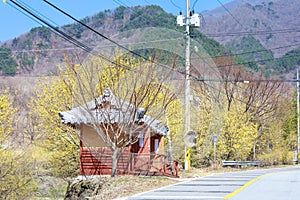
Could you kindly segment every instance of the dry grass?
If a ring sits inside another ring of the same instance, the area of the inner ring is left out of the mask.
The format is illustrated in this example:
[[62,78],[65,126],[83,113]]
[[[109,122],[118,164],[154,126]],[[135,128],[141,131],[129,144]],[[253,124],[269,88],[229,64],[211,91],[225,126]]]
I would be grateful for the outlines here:
[[84,192],[78,197],[78,193],[74,193],[75,195],[68,199],[76,200],[83,199],[104,200],[121,199],[125,197],[148,191],[185,181],[191,178],[197,178],[213,174],[220,173],[253,169],[257,169],[258,168],[249,167],[241,169],[235,168],[224,168],[218,165],[207,168],[202,168],[198,169],[194,168],[188,171],[182,170],[179,171],[180,178],[172,178],[152,176],[125,176],[121,175],[113,178],[109,176],[101,176],[96,178],[90,179],[86,184],[78,186],[76,191],[82,191],[84,188]]

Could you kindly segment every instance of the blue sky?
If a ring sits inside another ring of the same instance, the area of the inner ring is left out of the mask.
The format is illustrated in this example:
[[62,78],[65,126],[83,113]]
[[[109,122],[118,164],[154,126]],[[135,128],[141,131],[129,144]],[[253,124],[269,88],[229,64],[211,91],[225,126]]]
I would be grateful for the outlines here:
[[[84,0],[48,0],[50,2],[79,19],[89,16],[106,9],[113,9],[121,5],[126,6],[147,5],[152,4],[161,6],[166,11],[175,15],[179,14],[180,8],[185,14],[185,8],[186,0]],[[11,6],[12,3],[8,0],[6,4],[0,2],[0,41],[5,41],[9,39],[12,39],[30,30],[30,29],[41,25],[26,16]],[[46,16],[58,25],[73,23],[73,21],[56,11],[41,0],[14,0],[17,2],[24,3]],[[221,6],[217,0],[190,0],[191,7],[194,7],[195,12],[201,12],[205,10],[209,10]],[[224,4],[233,0],[219,0]]]

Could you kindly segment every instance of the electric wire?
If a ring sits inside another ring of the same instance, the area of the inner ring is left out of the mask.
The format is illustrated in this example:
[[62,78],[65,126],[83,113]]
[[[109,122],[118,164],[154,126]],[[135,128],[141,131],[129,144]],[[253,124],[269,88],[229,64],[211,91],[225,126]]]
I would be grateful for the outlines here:
[[181,7],[180,7],[176,4],[172,1],[174,0],[170,0],[171,4],[175,7],[179,9],[181,13],[182,8],[181,10]]
[[24,11],[41,22],[45,25],[46,25],[51,29],[60,37],[64,39],[73,44],[82,50],[86,52],[95,56],[100,57],[109,62],[116,65],[121,66],[127,69],[128,69],[128,67],[115,62],[116,61],[112,61],[108,58],[98,53],[96,55],[93,51],[92,48],[91,48],[77,40],[73,38],[59,29],[60,28],[55,27],[48,22],[46,21],[48,20],[43,19],[39,16],[32,12],[27,8],[18,3],[13,0],[10,0],[11,2]]
[[293,83],[300,82],[300,80],[296,79],[220,79],[202,78],[193,78],[189,80],[191,80],[203,82],[223,82],[240,83],[245,83],[245,84],[253,82],[273,82],[278,83],[276,82]]
[[[84,51],[93,55],[96,56],[100,57],[109,62],[116,65],[123,67],[127,69],[131,69],[128,66],[122,65],[119,63],[114,62],[116,61],[112,61],[108,58],[103,55],[99,54],[100,53],[96,54],[95,53],[91,48],[79,41],[73,38],[67,34],[52,25],[44,19],[41,18],[43,17],[38,16],[32,12],[27,8],[12,0],[10,0],[11,2],[24,11],[41,22],[45,25],[54,30],[57,35],[70,42],[76,46]],[[161,64],[162,63],[157,63],[151,60],[145,59],[146,60],[164,68],[168,68],[170,70],[178,72],[176,73],[184,74],[184,73],[169,66]]]
[[[73,33],[72,33],[68,30],[63,28],[63,26],[61,26],[51,19],[42,13],[30,6],[23,1],[21,0],[17,0],[19,3],[33,12],[49,21],[57,27],[61,27],[59,28],[62,29],[67,32],[73,35],[75,34]],[[41,25],[43,26],[42,23]]]
[[41,22],[35,19],[35,18],[28,14],[23,11],[17,7],[13,4],[11,4],[8,0],[6,3],[13,8],[17,10],[28,17],[29,18],[34,21],[38,24],[42,26],[43,27],[45,27]]
[[[218,88],[216,88],[206,83],[205,83],[207,86],[216,90],[217,90],[222,93],[222,91]],[[243,103],[247,103],[246,102],[237,98],[234,99],[237,100]],[[66,38],[62,37],[65,39],[66,39],[71,42],[68,37]],[[194,77],[195,79],[198,77],[196,77],[191,74],[191,77]],[[182,72],[181,74],[186,74]],[[60,36],[62,35],[57,34]],[[76,44],[75,44],[76,46],[78,45]],[[57,30],[56,28],[55,31]],[[80,45],[79,47],[81,48]],[[84,48],[83,50],[85,50]],[[114,64],[116,63],[114,63],[112,62]],[[111,62],[110,60],[109,61]]]
[[[39,52],[57,51],[73,50],[77,50],[80,48],[76,47],[78,48],[69,47],[65,47],[67,48],[58,48],[52,49],[54,48],[48,49],[39,49],[21,50],[11,50],[11,52],[18,53],[22,53]],[[170,41],[179,40],[182,38],[175,38],[173,39],[169,39],[155,40],[143,42],[135,42],[121,43],[122,45],[139,44],[145,44],[152,43],[165,42]],[[102,45],[102,46],[98,48],[100,48],[115,47],[115,45]],[[89,47],[94,49],[95,48],[99,46],[91,46]],[[0,51],[0,53],[5,53],[8,51]],[[50,28],[49,31],[52,31]],[[39,24],[42,25],[43,27],[43,24]],[[39,23],[38,20],[37,22]]]
[[[219,68],[223,67],[236,66],[250,64],[254,64],[260,62],[273,61],[274,59],[275,58],[272,58],[268,59],[263,59],[255,61],[251,61],[238,63],[231,64],[221,65],[217,67],[221,67]],[[299,57],[300,55],[300,54],[297,54],[293,55],[286,55],[285,58]]]
[[[20,12],[34,21],[39,24],[43,27],[46,27],[44,21],[42,24],[41,22],[43,21],[38,20],[38,17],[34,17],[33,13],[31,12],[33,11],[29,11],[29,8],[26,12],[26,9],[23,9],[17,5],[16,4],[15,6],[15,2],[12,1],[14,4],[11,4],[9,1],[6,2],[12,7]],[[68,39],[64,37],[64,36],[60,34],[56,31],[55,31],[51,28],[48,30],[62,38],[67,40]],[[80,48],[79,44],[75,44],[75,43],[71,41],[69,41],[73,44],[79,48]],[[24,50],[27,51],[32,51],[30,50]],[[22,52],[20,51],[15,51],[18,52]],[[23,49],[22,51],[24,51]],[[13,50],[12,52],[14,52]]]
[[[229,55],[227,53],[226,57],[228,56],[233,56],[249,54],[262,52],[267,51],[268,51],[267,49],[264,49],[260,50],[248,52],[245,52],[233,54],[229,54]],[[274,50],[284,48],[295,46],[299,46],[300,44],[292,44],[294,45],[290,45],[279,47],[268,49],[271,50],[271,49]],[[46,19],[51,20],[51,22],[55,24],[57,26],[59,25],[44,15],[37,11],[38,13],[39,14],[46,18]],[[224,57],[224,55],[220,55],[218,56],[214,56],[210,58],[213,58]],[[42,24],[38,22],[38,21],[31,17],[34,20],[38,23],[42,25]],[[23,2],[21,3],[25,4],[28,8],[28,4],[26,4]],[[22,52],[21,50],[19,51],[14,51],[17,52]],[[33,50],[36,51],[43,51],[41,50]],[[197,0],[194,3],[194,5],[197,1]],[[35,9],[34,11],[36,11]],[[300,31],[299,29],[298,31]],[[128,44],[127,42],[126,44]]]
[[197,5],[198,0],[195,0],[191,9],[192,10],[194,10],[196,3]]
[[[267,52],[270,50],[274,50],[283,49],[296,46],[297,48],[300,44],[300,43],[295,43],[297,44],[294,44],[283,46],[276,47],[268,49],[262,49],[254,51],[251,51],[239,53],[229,53],[225,55],[208,56],[204,56],[199,58],[194,58],[194,60],[205,59],[210,58],[215,59],[220,58],[233,57],[241,55],[254,54],[256,53]],[[273,60],[280,59],[278,58],[268,58],[270,59],[265,59],[252,61],[250,61],[254,63],[257,62],[271,61]],[[232,65],[250,64],[252,64],[248,62],[245,62],[233,64]],[[287,56],[290,57],[296,57],[299,55],[294,55],[292,56]]]
[[[132,4],[134,3],[128,0],[124,0],[131,4]],[[118,0],[120,1],[122,0]]]
[[148,4],[149,4],[151,3],[147,0],[143,0]]
[[129,7],[125,4],[125,3],[119,0],[113,0],[115,3],[121,6]]
[[[267,59],[252,61],[245,62],[239,63],[229,64],[217,66],[219,67],[223,67],[236,66],[248,64],[254,64],[258,62],[260,62],[271,61],[275,59],[273,58],[269,59]],[[243,29],[247,30],[233,15],[224,5],[220,0],[217,0],[221,5],[229,14]],[[293,55],[291,56],[284,56],[287,57],[294,57],[299,55]],[[248,32],[244,32],[248,34],[250,32],[246,31]],[[240,53],[240,55],[242,55],[245,53]],[[261,32],[257,32],[259,33],[263,33],[262,30]],[[261,51],[262,50],[258,50],[257,52]],[[211,65],[209,64],[208,64],[209,66]],[[253,53],[255,52],[254,50]],[[277,32],[279,32],[278,30]],[[220,57],[222,57],[221,55]]]
[[220,0],[217,0],[220,4],[228,13],[244,30],[247,30],[239,21],[225,6]]
[[149,61],[148,59],[133,51],[122,45],[118,43],[106,36],[99,32],[82,22],[78,20],[74,17],[68,13],[64,11],[58,7],[46,0],[42,0],[45,2],[49,5],[57,10],[67,16],[81,25],[95,33],[100,36],[114,44],[123,49],[133,54],[144,59],[145,60]]
[[57,33],[65,38],[66,38],[72,43],[83,50],[89,53],[90,51],[91,53],[91,49],[85,45],[78,41],[74,39],[62,31],[58,29],[60,28],[55,27],[48,22],[44,19],[43,19],[39,16],[38,16],[31,11],[27,8],[26,8],[17,2],[13,1],[15,0],[10,0],[11,2],[26,12],[30,15],[32,16],[41,22],[57,32]]
[[[224,55],[208,56],[202,56],[199,58],[192,58],[195,60],[211,58],[213,59],[220,58],[233,57],[241,55],[254,54],[256,53],[267,52],[270,50],[275,50],[288,48],[292,47],[296,47],[300,46],[300,43],[297,43],[288,45],[282,46],[280,46],[272,48],[266,49],[261,49],[253,51],[250,51],[238,53],[227,53]],[[275,60],[279,58],[272,58],[269,60],[257,60],[257,62],[269,61],[273,59]],[[296,54],[295,56],[297,56]]]
[[[194,81],[199,81],[203,82],[204,85],[209,88],[219,93],[219,94],[228,95],[226,92],[221,89],[217,87],[207,83],[209,80],[196,80],[194,78]],[[283,91],[282,93],[283,88],[280,82],[276,80],[273,81],[274,84],[278,83],[276,91],[278,91],[276,99],[277,98],[284,96]],[[236,101],[240,102],[244,104],[247,104],[247,101],[235,96],[234,98],[233,96],[233,100]],[[253,81],[240,81],[238,82],[243,82],[248,84],[249,83]],[[236,81],[232,81],[228,80],[229,81],[224,81],[223,82],[227,82],[236,83]],[[244,89],[241,86],[237,85],[234,86],[239,88],[240,89]],[[268,83],[267,79],[266,81],[256,81],[259,82],[264,82]],[[217,81],[216,79],[216,82],[222,82],[222,81]],[[204,81],[208,81],[206,82]],[[253,82],[255,82],[254,80]],[[262,91],[261,93],[263,93]]]
[[[255,64],[261,62],[273,61],[277,59],[275,58],[276,59],[272,58],[268,58],[270,59],[264,59],[253,61],[249,61],[237,63],[228,64],[218,65],[217,68],[232,67],[236,66],[239,67],[243,66],[244,65],[251,64]],[[206,57],[199,58],[197,58],[194,60],[198,59],[198,60],[200,59],[206,63],[207,65],[208,63],[208,67],[212,69],[215,69],[216,67],[210,65],[210,63],[206,62],[204,58]],[[294,55],[285,55],[285,58],[289,58],[298,57],[300,56],[300,54],[296,54]]]
[[[22,9],[26,11],[28,13],[33,16],[47,25],[48,25],[48,23],[34,15],[34,14],[23,8],[18,4],[16,2],[12,1],[12,2]],[[64,38],[71,42],[72,41],[72,43],[76,45],[77,46],[78,44],[80,48],[82,48],[81,44],[74,41],[75,40],[69,40],[70,38],[68,37]],[[206,84],[207,86],[212,87],[211,85]],[[243,102],[243,101],[236,98],[234,99],[236,99]],[[62,34],[62,36],[67,36],[64,34]],[[83,50],[89,50],[84,48],[83,48]],[[220,89],[217,88],[213,88],[218,90]],[[57,31],[57,29],[53,29],[56,31]],[[192,75],[191,77],[192,77],[196,78]],[[54,27],[49,26],[52,28]],[[60,33],[59,31],[58,33]],[[73,43],[74,42],[76,43]]]
[[[59,33],[64,35],[64,36],[68,37],[67,41],[68,40],[77,46],[78,47],[82,49],[81,46],[82,47],[86,48],[82,50],[84,50],[88,52],[89,53],[91,53],[95,56],[99,55],[98,54],[96,55],[92,53],[92,49],[92,48],[87,47],[87,46],[77,40],[73,39],[74,38],[69,37],[65,34],[63,32],[59,32]],[[116,63],[107,58],[102,55],[101,56],[101,57],[110,62],[114,64],[116,64]],[[48,24],[46,25],[53,29],[55,29],[54,27],[44,21],[42,22]],[[80,45],[76,45],[76,42],[74,43],[75,42],[73,41],[78,41],[77,43]],[[39,21],[42,18],[38,18]],[[136,53],[132,52],[130,52],[134,54]],[[129,67],[123,66],[124,67],[128,68]],[[144,60],[148,60],[148,61],[150,60],[146,59]],[[171,67],[166,66],[169,68]],[[30,13],[31,15],[33,14],[31,13]],[[27,11],[29,11],[28,9]],[[176,38],[175,40],[177,40]],[[115,44],[117,44],[116,42]],[[137,53],[136,55],[138,55]],[[141,57],[140,55],[139,57]],[[118,65],[120,65],[119,63]],[[166,67],[165,65],[164,67]],[[57,29],[56,30],[57,32]]]
[[[252,54],[264,52],[268,52],[270,50],[274,50],[283,49],[291,47],[298,46],[296,47],[300,46],[300,43],[296,43],[294,44],[287,45],[283,46],[280,46],[272,48],[267,49],[263,49],[252,51],[238,53],[234,53],[226,55],[225,54],[225,58],[227,56],[231,57],[229,56],[235,56],[248,54]],[[220,56],[220,55],[216,56],[211,57],[213,58],[224,57],[224,55]]]
[[[66,35],[62,33],[61,35],[65,37],[63,38],[66,39],[71,42],[75,45],[84,50],[88,52],[92,51],[91,50],[91,49],[86,46],[81,43],[76,43],[79,41],[75,42],[74,40],[69,40],[70,38]],[[32,16],[33,16],[42,22],[47,25],[50,25],[50,28],[53,28],[51,25],[42,19],[36,16],[28,10],[24,8],[24,9],[18,4],[13,1],[11,1],[19,7],[24,10]],[[195,77],[192,75],[190,76],[194,77],[194,80],[202,81],[205,79],[201,79],[197,77]],[[223,67],[228,66],[233,66],[231,65],[223,65]],[[240,65],[243,63],[239,63],[237,64],[233,64],[236,65]],[[57,28],[54,27],[55,32],[56,31],[57,31]],[[299,56],[297,55],[292,55],[295,56]],[[247,62],[250,63],[254,63],[252,62]],[[62,32],[57,32],[59,33],[60,33]],[[18,10],[20,11],[19,8]],[[31,16],[30,18],[32,18]],[[265,59],[264,61],[266,61]],[[220,67],[222,67],[221,65]],[[83,47],[85,48],[82,48]],[[207,80],[208,82],[208,79]]]
[[[59,33],[62,33],[63,36],[68,40],[74,44],[78,47],[82,49],[83,46],[83,50],[88,51],[86,52],[90,52],[91,50],[91,48],[87,48],[86,46],[81,43],[76,43],[75,41],[77,40],[71,39],[70,41],[70,37],[65,34],[61,32],[59,30]],[[221,67],[236,66],[242,65],[245,64],[251,64],[256,62],[250,61],[252,62],[247,62],[232,64],[222,65],[218,67]],[[266,60],[260,60],[259,62],[265,61],[269,61],[274,59],[264,59]],[[290,57],[299,56],[297,55],[291,55],[293,56],[288,56]],[[55,30],[57,30],[57,28],[53,27],[51,27]],[[110,61],[109,59],[105,58],[105,59]],[[183,73],[185,72],[180,72]]]
[[[269,50],[263,49],[261,50],[260,50],[249,52],[238,53],[234,54],[229,54],[228,56],[228,54],[224,56],[224,55],[221,55],[210,57],[211,58],[225,57],[225,56],[228,57],[247,54],[253,53],[251,54],[258,52],[262,52],[267,51]],[[127,6],[127,8],[131,8],[129,6],[125,4],[121,1],[117,0],[122,3],[123,3],[124,6]],[[175,7],[179,8],[181,7],[179,7],[175,5],[174,5],[175,3],[171,0],[169,1],[171,1]],[[276,48],[272,48],[275,50],[276,49],[284,48],[286,47],[280,47]],[[237,64],[235,65],[239,65],[243,64],[243,63],[239,63]],[[197,2],[197,0],[194,2],[194,6]],[[244,64],[249,64],[251,63],[247,62],[245,63]],[[246,32],[244,33],[248,33],[250,32]],[[115,2],[117,1],[115,0],[114,0]],[[292,45],[295,46],[297,45]],[[202,58],[197,58],[200,59]],[[119,5],[121,5],[120,3]],[[278,31],[280,31],[279,29]],[[205,35],[207,35],[206,33]]]
[[[247,32],[249,31],[244,32],[219,34],[205,34],[206,36],[211,37],[215,37],[232,36],[236,36],[236,35],[240,36],[243,34],[251,35],[253,34],[257,35],[262,34],[267,34],[274,33],[272,34],[278,33],[295,32],[299,32],[300,30],[300,29],[284,29],[280,30],[270,31],[265,31]],[[246,62],[220,66],[221,67],[231,66],[235,66],[245,64],[250,64],[258,62],[269,61],[273,60],[273,58],[271,59],[259,60],[252,62]],[[220,0],[217,0],[221,5],[229,14],[242,28],[246,30],[246,29],[233,15],[224,5]],[[234,56],[247,54],[252,53],[257,53],[261,52],[268,51],[267,49],[263,49],[259,50],[250,52],[245,52],[233,54],[226,55],[229,56]],[[272,48],[273,50],[283,48],[291,47],[293,46],[297,46],[297,44],[292,44],[294,45],[289,45],[282,47]],[[222,55],[219,55],[217,56],[211,58],[224,57],[223,55]],[[291,57],[293,56],[289,56],[287,57]]]
[[138,57],[143,59],[144,60],[152,63],[157,64],[160,66],[165,67],[171,69],[169,66],[163,65],[160,63],[154,62],[154,61],[149,59],[144,56],[141,55],[118,43],[106,36],[89,26],[82,22],[78,20],[74,17],[68,13],[64,11],[50,2],[46,0],[42,0],[46,3],[52,7],[70,18],[96,34],[109,41],[119,47]]
[[300,32],[300,29],[294,28],[292,29],[286,29],[268,30],[250,31],[239,32],[235,32],[219,33],[205,33],[206,36],[214,38],[223,37],[235,36],[252,35],[258,35],[275,34],[293,33],[296,33]]
[[30,10],[32,11],[30,12],[34,12],[46,19],[52,23],[56,26],[59,27],[59,24],[58,24],[52,20],[42,13],[35,9],[31,7],[23,1],[19,0],[18,2],[22,5]]
[[219,3],[227,12],[245,31],[246,32],[239,32],[229,33],[217,34],[207,33],[206,35],[210,37],[216,37],[233,36],[240,36],[245,34],[250,35],[256,35],[269,34],[286,33],[296,32],[300,32],[300,29],[295,28],[291,29],[281,29],[277,30],[257,31],[253,32],[251,31],[247,31],[247,27],[246,29],[240,22],[220,0],[217,0]]

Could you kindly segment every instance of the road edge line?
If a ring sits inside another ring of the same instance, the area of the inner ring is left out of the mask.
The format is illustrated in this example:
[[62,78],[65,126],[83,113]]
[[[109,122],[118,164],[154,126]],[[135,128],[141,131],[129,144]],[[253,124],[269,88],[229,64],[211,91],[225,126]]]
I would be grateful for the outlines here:
[[225,196],[223,199],[229,199],[233,197],[244,189],[249,186],[255,182],[259,180],[265,176],[269,175],[270,174],[272,173],[266,173],[268,174],[264,174],[254,179],[253,179],[245,184],[245,185],[242,186],[231,193]]

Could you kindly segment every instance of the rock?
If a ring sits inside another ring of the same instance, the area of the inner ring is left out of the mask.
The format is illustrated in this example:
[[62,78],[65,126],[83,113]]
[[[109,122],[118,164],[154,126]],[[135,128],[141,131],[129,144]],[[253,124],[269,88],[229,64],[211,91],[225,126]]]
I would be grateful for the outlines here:
[[69,185],[65,195],[65,199],[68,200],[83,200],[88,199],[91,197],[99,194],[103,184],[107,182],[109,178],[105,177],[100,177],[102,178],[97,178],[82,180],[75,180]]

